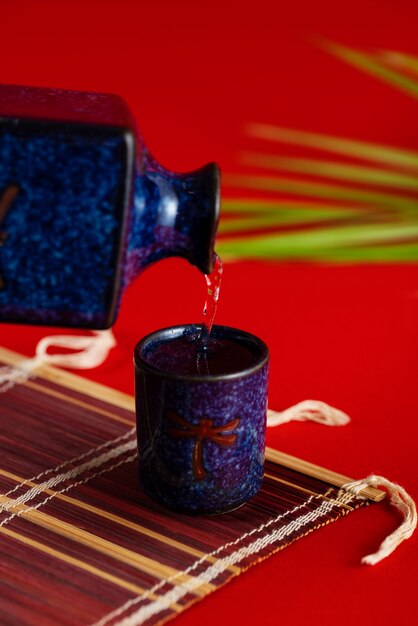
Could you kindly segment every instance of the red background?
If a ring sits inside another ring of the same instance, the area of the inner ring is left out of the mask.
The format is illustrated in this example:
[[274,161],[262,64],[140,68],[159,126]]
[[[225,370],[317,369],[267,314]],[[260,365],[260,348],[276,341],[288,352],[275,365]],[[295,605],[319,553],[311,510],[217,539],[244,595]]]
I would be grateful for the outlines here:
[[[252,120],[418,150],[417,100],[337,61],[315,44],[320,36],[357,48],[397,50],[417,55],[418,4],[413,1],[296,1],[285,3],[219,1],[117,0],[57,2],[1,1],[0,82],[115,92],[128,99],[151,150],[164,165],[175,170],[189,170],[215,159],[224,172],[240,172],[239,151],[245,143],[244,124]],[[253,331],[268,342],[272,355],[270,406],[279,410],[307,397],[324,400],[350,413],[353,423],[339,430],[310,424],[289,424],[268,432],[268,444],[358,479],[374,471],[402,484],[418,499],[418,483],[416,470],[418,342],[418,265],[336,266],[263,262],[227,263],[217,321]],[[180,626],[217,623],[248,624],[364,623],[372,620],[382,625],[411,622],[416,612],[417,542],[414,537],[388,560],[373,568],[359,565],[360,557],[376,549],[381,539],[395,528],[400,518],[385,504],[364,509],[311,535],[264,562],[175,619]],[[181,260],[168,260],[152,267],[128,290],[115,329],[118,345],[104,365],[84,375],[132,394],[133,390],[131,356],[134,344],[145,333],[162,326],[200,320],[205,290],[203,276]],[[0,344],[31,356],[39,338],[57,330],[3,325],[0,329]]]

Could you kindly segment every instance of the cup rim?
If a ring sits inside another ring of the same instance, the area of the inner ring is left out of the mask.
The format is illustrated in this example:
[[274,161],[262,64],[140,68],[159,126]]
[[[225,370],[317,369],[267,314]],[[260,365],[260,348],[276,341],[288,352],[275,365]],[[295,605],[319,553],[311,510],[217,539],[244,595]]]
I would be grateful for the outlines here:
[[146,372],[166,378],[194,382],[202,382],[229,381],[253,374],[264,366],[268,361],[270,356],[270,352],[266,343],[256,335],[247,331],[233,327],[221,325],[214,325],[211,331],[217,334],[224,334],[226,339],[235,340],[241,340],[247,343],[251,343],[260,350],[260,356],[254,364],[234,372],[222,374],[180,374],[167,370],[163,370],[153,366],[144,359],[141,353],[144,347],[151,342],[159,339],[175,339],[185,334],[185,331],[197,332],[202,328],[202,324],[181,324],[159,329],[148,334],[141,339],[136,345],[134,349],[134,361],[135,369],[142,370]]

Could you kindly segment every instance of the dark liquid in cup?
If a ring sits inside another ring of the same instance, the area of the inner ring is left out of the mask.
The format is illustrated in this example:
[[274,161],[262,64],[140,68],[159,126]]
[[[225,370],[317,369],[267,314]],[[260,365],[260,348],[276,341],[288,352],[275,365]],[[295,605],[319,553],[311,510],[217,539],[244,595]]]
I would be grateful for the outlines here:
[[245,346],[237,342],[221,338],[214,338],[212,333],[207,339],[203,348],[199,335],[191,334],[163,342],[155,346],[144,355],[145,360],[152,366],[160,370],[181,375],[214,375],[234,373],[251,367],[257,360],[257,355]]

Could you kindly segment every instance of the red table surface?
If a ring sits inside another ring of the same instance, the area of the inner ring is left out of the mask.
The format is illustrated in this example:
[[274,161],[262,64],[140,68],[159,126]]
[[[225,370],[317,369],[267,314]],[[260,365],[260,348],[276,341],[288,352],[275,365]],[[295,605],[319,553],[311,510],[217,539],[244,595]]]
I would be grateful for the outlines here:
[[[292,2],[282,3],[219,1],[125,1],[31,2],[2,0],[0,80],[4,82],[116,92],[128,99],[151,150],[164,165],[176,170],[189,170],[215,159],[225,172],[239,172],[238,153],[243,143],[243,125],[250,120],[418,149],[417,100],[349,67],[343,68],[313,43],[318,36],[359,48],[397,50],[417,55],[418,4],[411,1]],[[226,264],[217,322],[244,328],[261,336],[271,348],[270,408],[280,409],[307,398],[321,399],[346,411],[353,418],[350,426],[334,429],[311,424],[290,424],[269,431],[267,444],[359,479],[374,471],[400,483],[418,499],[416,452],[418,405],[418,264],[341,266],[246,261]],[[358,564],[399,523],[399,516],[385,504],[363,509],[297,543],[254,568],[176,618],[177,625],[246,624],[366,623],[373,620],[381,626],[411,622],[416,612],[417,542],[414,537],[389,559],[373,568]],[[152,266],[128,289],[114,332],[119,343],[103,366],[82,375],[133,394],[132,353],[136,340],[157,327],[200,320],[205,288],[203,277],[184,261],[173,259]],[[31,356],[39,339],[57,329],[0,325],[0,344]]]

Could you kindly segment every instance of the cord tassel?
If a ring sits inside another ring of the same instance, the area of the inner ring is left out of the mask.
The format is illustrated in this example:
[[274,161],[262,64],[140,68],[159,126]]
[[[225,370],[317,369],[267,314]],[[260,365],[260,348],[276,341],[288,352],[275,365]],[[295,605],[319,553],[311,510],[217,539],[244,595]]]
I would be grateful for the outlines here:
[[417,525],[417,514],[415,502],[403,487],[392,482],[381,476],[375,475],[370,475],[367,478],[349,483],[343,486],[344,489],[360,497],[360,492],[365,488],[370,486],[385,489],[390,497],[389,503],[399,510],[403,518],[402,524],[391,534],[385,538],[375,553],[363,557],[361,561],[363,564],[374,565],[389,556],[402,542],[411,537]]
[[[16,385],[21,384],[34,377],[34,370],[42,365],[47,364],[75,369],[90,369],[98,366],[105,361],[111,349],[116,345],[116,340],[111,329],[102,331],[93,331],[94,334],[89,336],[65,335],[48,336],[40,340],[36,348],[35,357],[21,361],[17,367],[5,366],[0,369],[0,393],[4,393]],[[76,352],[68,354],[48,354],[49,347],[56,347],[75,350]]]
[[333,426],[343,426],[350,422],[350,417],[341,411],[323,402],[314,400],[305,400],[281,412],[277,412],[272,410],[268,410],[267,417],[267,426],[271,427],[294,421],[313,421],[324,425]]

